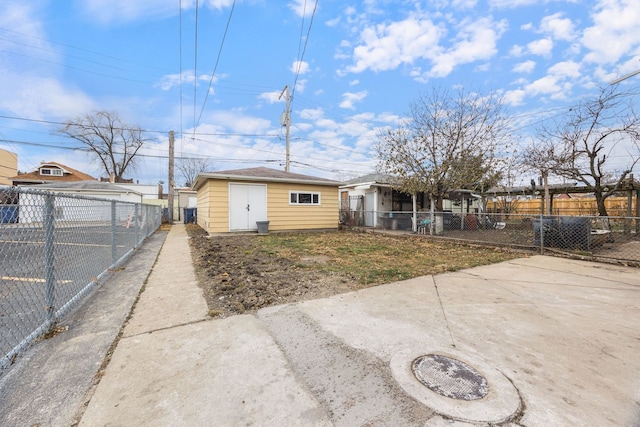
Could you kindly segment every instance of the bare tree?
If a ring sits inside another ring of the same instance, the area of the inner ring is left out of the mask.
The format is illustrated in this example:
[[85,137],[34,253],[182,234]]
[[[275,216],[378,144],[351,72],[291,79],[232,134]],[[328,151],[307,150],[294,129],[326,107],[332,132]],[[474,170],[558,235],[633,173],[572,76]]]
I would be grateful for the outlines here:
[[144,144],[143,133],[140,127],[124,124],[116,112],[98,111],[91,114],[85,114],[67,122],[58,132],[79,142],[85,146],[84,150],[88,151],[94,156],[108,176],[114,175],[115,182],[121,182],[126,171],[135,168],[136,156]]
[[[599,216],[607,216],[605,200],[618,191],[640,159],[640,119],[633,109],[632,93],[618,92],[616,86],[609,86],[601,89],[597,95],[584,99],[564,117],[549,124],[543,124],[538,131],[538,140],[527,148],[523,155],[523,164],[534,170],[540,171],[543,177],[553,174],[568,179],[577,181],[593,191]],[[617,170],[611,166],[612,153],[617,153],[616,158],[627,158],[623,168]],[[626,151],[626,156],[621,155]]]
[[202,172],[206,172],[211,169],[211,165],[209,159],[205,158],[195,157],[182,157],[177,162],[176,166],[182,175],[185,181],[185,186],[188,187],[192,186],[195,181],[197,175]]
[[509,120],[503,112],[503,100],[492,93],[486,97],[476,93],[468,93],[461,89],[454,95],[445,90],[434,89],[430,94],[421,96],[411,104],[409,118],[396,129],[390,129],[378,135],[376,150],[379,158],[378,169],[397,178],[394,187],[409,194],[424,192],[434,201],[436,210],[442,210],[442,199],[449,191],[457,189],[485,189],[497,183],[501,176],[499,155],[510,147]]

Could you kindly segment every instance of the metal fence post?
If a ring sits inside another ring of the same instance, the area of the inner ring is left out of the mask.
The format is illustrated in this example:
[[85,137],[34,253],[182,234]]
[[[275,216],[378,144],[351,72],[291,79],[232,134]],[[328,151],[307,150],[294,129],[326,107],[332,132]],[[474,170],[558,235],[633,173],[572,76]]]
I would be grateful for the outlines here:
[[138,208],[139,210],[139,204],[136,203],[134,207],[134,216],[135,220],[134,223],[134,247],[135,249],[138,245],[139,239],[139,227],[140,229],[139,213]]
[[45,295],[46,303],[47,321],[51,322],[54,320],[55,308],[55,258],[54,253],[55,249],[54,236],[55,220],[54,213],[55,195],[53,193],[44,195],[44,207],[43,218],[44,234],[45,266]]
[[114,199],[111,203],[111,228],[112,232],[111,243],[112,265],[117,262],[117,250],[116,215],[116,202]]
[[544,254],[544,215],[542,214],[540,214],[540,222],[539,220],[540,228],[540,251],[541,255]]

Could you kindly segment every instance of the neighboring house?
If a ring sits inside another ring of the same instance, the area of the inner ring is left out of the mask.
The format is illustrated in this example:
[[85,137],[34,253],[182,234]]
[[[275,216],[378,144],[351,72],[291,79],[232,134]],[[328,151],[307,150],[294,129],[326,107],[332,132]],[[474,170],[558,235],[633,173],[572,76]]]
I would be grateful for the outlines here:
[[[42,190],[63,195],[78,195],[102,199],[114,200],[122,202],[142,203],[143,199],[142,193],[118,186],[119,185],[91,180],[92,181],[66,182],[28,186],[21,186],[27,188],[31,187],[35,190]],[[75,201],[70,198],[61,198],[56,200],[55,209],[55,221],[103,221],[111,218],[111,209],[103,209],[105,202],[86,200]],[[33,194],[25,192],[20,194],[18,203],[19,221],[23,223],[41,222],[44,203],[44,196],[39,193]],[[126,220],[131,213],[129,209],[120,209],[117,220]]]
[[[173,205],[173,214],[172,219],[175,221],[183,221],[185,218],[185,209],[190,209],[189,213],[190,218],[194,217],[194,212],[197,207],[197,192],[188,187],[179,187],[174,188]],[[165,221],[169,219],[168,202],[169,193],[161,194],[162,198],[161,203],[162,208],[167,208],[164,214]],[[150,201],[146,199],[145,203],[150,203]]]
[[34,189],[74,195],[80,195],[105,199],[136,203],[143,203],[143,193],[122,186],[118,184],[107,183],[94,180],[89,181],[71,182],[67,182],[44,184],[33,186]]
[[[413,211],[426,211],[430,209],[430,205],[428,195],[421,193],[416,194],[414,208],[414,196],[392,189],[393,176],[375,173],[359,177],[346,182],[339,187],[342,214],[341,221],[353,226],[378,227],[396,229],[410,230],[414,228]],[[480,197],[467,190],[458,190],[449,192],[448,197],[442,201],[444,211],[455,213],[477,213],[480,208]]]
[[185,209],[190,209],[197,208],[197,192],[188,188],[174,188],[174,210],[173,219],[176,220],[181,221],[185,219]]
[[15,176],[18,172],[17,168],[18,162],[17,154],[6,150],[0,149],[0,185],[12,185],[11,178]]
[[120,183],[113,183],[121,188],[125,188],[135,192],[141,193],[144,200],[157,200],[162,198],[162,184],[146,184],[128,183],[118,182]]
[[339,182],[311,176],[277,170],[263,167],[197,174],[193,188],[197,193],[197,223],[208,232],[221,232],[254,231],[258,229],[257,222],[269,221],[268,229],[274,231],[324,229],[337,229],[339,220],[338,191]]
[[14,186],[23,185],[34,185],[64,182],[71,182],[96,180],[95,178],[85,173],[56,162],[42,162],[36,169],[28,173],[19,174],[10,178]]

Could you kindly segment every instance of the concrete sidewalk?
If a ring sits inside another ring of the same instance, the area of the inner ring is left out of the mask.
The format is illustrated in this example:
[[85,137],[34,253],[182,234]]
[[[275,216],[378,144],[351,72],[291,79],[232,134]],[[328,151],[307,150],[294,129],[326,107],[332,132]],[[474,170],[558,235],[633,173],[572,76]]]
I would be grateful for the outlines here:
[[[510,426],[638,426],[640,422],[640,271],[631,268],[537,256],[442,275],[422,277],[327,298],[260,310],[257,314],[211,320],[194,275],[184,225],[173,225],[157,262],[108,367],[79,424],[86,426],[173,426],[182,425],[337,426],[385,425],[454,426],[500,424]],[[452,377],[432,364],[434,360],[447,362],[464,375]],[[455,395],[460,390],[485,393],[480,397]]]

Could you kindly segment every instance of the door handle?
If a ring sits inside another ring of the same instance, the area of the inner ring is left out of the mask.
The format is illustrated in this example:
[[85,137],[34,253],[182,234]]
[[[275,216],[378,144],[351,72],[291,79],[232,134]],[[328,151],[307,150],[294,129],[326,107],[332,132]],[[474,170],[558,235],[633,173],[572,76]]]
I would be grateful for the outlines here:
[[246,209],[248,211],[250,211],[250,206],[248,203]]

